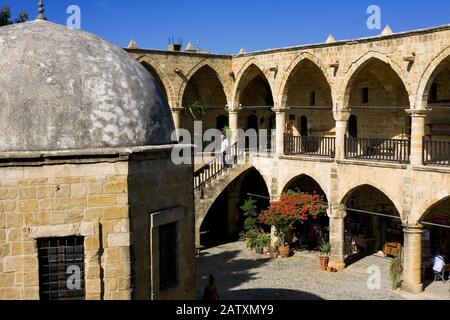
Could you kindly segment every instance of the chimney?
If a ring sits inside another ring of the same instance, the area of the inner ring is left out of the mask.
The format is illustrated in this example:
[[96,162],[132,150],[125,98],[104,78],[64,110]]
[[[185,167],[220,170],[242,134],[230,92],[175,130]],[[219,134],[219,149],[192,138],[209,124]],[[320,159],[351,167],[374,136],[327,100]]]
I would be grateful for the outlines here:
[[180,44],[169,44],[168,47],[168,51],[173,51],[180,52],[182,47],[182,45]]
[[176,42],[174,37],[170,37],[169,40],[168,51],[180,52],[182,51],[183,39],[182,37],[178,38],[178,41]]

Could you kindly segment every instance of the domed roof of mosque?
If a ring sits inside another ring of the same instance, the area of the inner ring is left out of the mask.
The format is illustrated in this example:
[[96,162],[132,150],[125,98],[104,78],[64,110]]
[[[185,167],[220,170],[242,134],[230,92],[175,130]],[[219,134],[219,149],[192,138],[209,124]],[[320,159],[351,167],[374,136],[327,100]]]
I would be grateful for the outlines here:
[[82,31],[72,29],[42,20],[38,19],[34,21],[0,27],[0,151],[46,151],[145,146],[170,144],[174,127],[169,107],[156,81],[149,72],[122,49],[99,37]]

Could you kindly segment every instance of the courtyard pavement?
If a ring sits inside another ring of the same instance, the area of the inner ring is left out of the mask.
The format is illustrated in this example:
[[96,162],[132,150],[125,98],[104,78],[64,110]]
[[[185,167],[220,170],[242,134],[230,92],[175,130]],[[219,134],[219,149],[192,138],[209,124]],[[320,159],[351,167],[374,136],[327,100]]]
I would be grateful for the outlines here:
[[[254,253],[245,248],[245,244],[241,242],[235,242],[212,248],[205,249],[197,259],[197,281],[198,299],[202,298],[204,288],[211,273],[215,276],[217,286],[221,300],[368,300],[402,300],[409,299],[450,300],[450,282],[445,283],[435,283],[427,287],[425,292],[419,295],[410,295],[399,290],[393,291],[391,287],[389,272],[389,260],[375,255],[366,257],[350,265],[345,271],[336,273],[320,272],[318,252],[299,252],[293,257],[286,259],[271,259]],[[371,266],[377,266],[381,276],[380,289],[369,290],[367,284],[370,275],[366,270]]]

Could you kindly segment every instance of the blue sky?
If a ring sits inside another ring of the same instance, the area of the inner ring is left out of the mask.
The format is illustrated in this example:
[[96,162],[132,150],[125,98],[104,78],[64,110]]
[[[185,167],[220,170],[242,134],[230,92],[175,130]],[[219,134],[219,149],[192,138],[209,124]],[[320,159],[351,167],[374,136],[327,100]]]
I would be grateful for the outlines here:
[[[369,15],[365,12],[370,4],[380,5],[382,16],[382,26],[389,24],[395,32],[441,25],[450,23],[450,0],[372,0],[317,0],[313,1],[291,0],[121,0],[45,0],[47,19],[64,25],[67,18],[66,9],[71,4],[79,5],[82,11],[82,29],[99,35],[121,46],[126,46],[131,38],[135,39],[141,48],[166,49],[169,36],[184,37],[184,46],[191,40],[195,45],[199,40],[201,48],[216,53],[237,53],[241,47],[251,51],[313,43],[322,43],[331,32],[337,40],[352,39],[380,34],[380,30],[369,30],[365,24]],[[15,14],[22,10],[27,10],[33,19],[36,15],[38,0],[0,0],[0,4],[9,4]]]

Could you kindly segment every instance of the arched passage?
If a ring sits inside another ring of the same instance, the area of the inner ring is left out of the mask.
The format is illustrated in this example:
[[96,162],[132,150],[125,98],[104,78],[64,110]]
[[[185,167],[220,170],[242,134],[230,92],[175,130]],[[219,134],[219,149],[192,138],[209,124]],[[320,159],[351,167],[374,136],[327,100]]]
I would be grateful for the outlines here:
[[430,66],[431,70],[427,70],[425,74],[427,78],[423,79],[419,90],[419,100],[424,104],[419,107],[427,107],[431,110],[427,115],[425,133],[428,141],[434,141],[429,145],[428,154],[429,160],[441,164],[449,166],[450,162],[449,156],[450,148],[450,73],[450,50],[448,50],[443,57],[439,56]]
[[408,133],[408,123],[409,118],[405,111],[409,106],[409,95],[404,83],[395,70],[386,62],[374,57],[371,57],[358,66],[349,79],[346,85],[344,100],[344,105],[349,107],[352,111],[354,115],[358,117],[358,133],[361,138],[385,138],[389,139],[406,137]]
[[[331,87],[322,69],[314,62],[307,58],[303,58],[292,68],[284,86],[282,93],[282,105],[289,107],[288,118],[288,124],[293,130],[293,135],[321,137],[332,136],[335,123],[332,112],[333,105]],[[301,120],[305,116],[308,120],[308,134],[302,134]]]
[[182,124],[183,128],[193,131],[193,125],[194,121],[202,121],[204,130],[216,128],[216,119],[221,116],[228,117],[225,107],[227,104],[227,100],[223,84],[220,79],[216,71],[210,65],[204,65],[193,74],[188,81],[183,93],[182,101],[182,105],[184,109]]
[[[267,130],[267,134],[269,137],[266,142],[271,143],[272,130],[275,130],[276,123],[275,118],[275,114],[272,110],[274,106],[274,99],[271,86],[266,76],[262,70],[254,64],[250,64],[242,74],[236,87],[235,97],[235,101],[238,106],[240,106],[239,114],[238,127],[246,130],[250,129],[263,130]],[[264,148],[269,146],[261,146]]]
[[431,270],[432,266],[431,264],[432,258],[436,255],[441,255],[447,264],[450,263],[450,195],[430,207],[424,214],[420,222],[423,224],[424,228],[422,239],[422,265],[426,271],[423,275],[427,278],[425,280],[434,280],[434,275]]
[[410,116],[405,111],[409,106],[409,87],[404,81],[404,76],[400,69],[383,55],[371,53],[361,59],[349,70],[343,85],[343,107],[350,109],[352,113],[358,120],[356,129],[359,138],[349,138],[347,145],[346,158],[400,162],[409,162]]
[[[328,241],[329,237],[329,219],[326,214],[326,212],[324,212],[313,219],[301,224],[296,224],[295,227],[296,235],[298,239],[300,248],[306,248],[312,250],[317,250],[322,243]],[[291,191],[312,194],[317,194],[321,196],[324,202],[328,203],[328,199],[326,194],[318,182],[308,175],[301,175],[294,178],[286,184],[283,190],[284,193]]]
[[307,175],[299,175],[291,180],[287,183],[283,190],[283,192],[288,192],[289,190],[294,191],[298,190],[302,192],[319,194],[323,197],[325,201],[329,201],[327,199],[326,193],[323,190],[319,183],[311,177]]
[[231,183],[228,186],[215,200],[203,220],[200,227],[200,244],[207,247],[222,244],[228,242],[239,240],[239,234],[243,229],[243,224],[244,220],[240,208],[246,200],[251,197],[257,201],[258,210],[261,211],[268,208],[270,201],[269,191],[264,179],[256,169],[252,168],[245,172]]
[[400,215],[395,205],[387,195],[375,187],[368,185],[363,185],[355,188],[348,192],[341,203],[346,207],[347,213],[345,220],[345,255],[349,263],[367,254],[371,254],[383,250],[386,243],[395,243],[403,247],[403,227]]
[[153,77],[156,81],[160,90],[161,90],[165,98],[167,103],[169,104],[169,102],[167,90],[161,78],[155,69],[152,65],[145,61],[142,61],[141,63],[145,68]]

